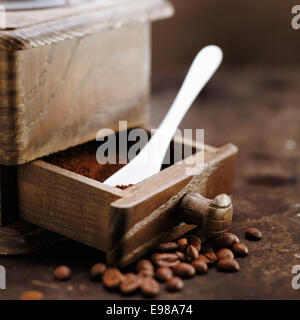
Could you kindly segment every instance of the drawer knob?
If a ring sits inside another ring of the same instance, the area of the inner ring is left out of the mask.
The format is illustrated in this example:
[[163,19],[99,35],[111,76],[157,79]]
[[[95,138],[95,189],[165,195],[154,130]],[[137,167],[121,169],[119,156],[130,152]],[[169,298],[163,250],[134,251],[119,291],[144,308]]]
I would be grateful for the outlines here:
[[233,212],[233,208],[231,198],[225,194],[221,194],[217,196],[213,199],[208,199],[197,193],[191,194],[186,194],[182,199],[179,205],[179,210],[180,220],[188,224],[198,225],[202,230],[204,235],[208,237],[216,237],[222,234],[227,231],[231,224]]

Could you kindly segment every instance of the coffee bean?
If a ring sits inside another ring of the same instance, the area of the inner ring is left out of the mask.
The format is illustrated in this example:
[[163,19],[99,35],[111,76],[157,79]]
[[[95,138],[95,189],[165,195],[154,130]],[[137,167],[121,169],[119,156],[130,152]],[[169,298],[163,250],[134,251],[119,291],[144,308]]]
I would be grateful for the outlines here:
[[214,250],[214,246],[212,242],[213,241],[206,240],[208,241],[203,242],[201,245],[201,253],[206,253],[213,252]]
[[124,294],[130,294],[138,290],[139,289],[141,284],[142,278],[137,275],[133,273],[129,273],[124,275],[124,278],[120,285],[120,292]]
[[137,263],[136,268],[137,271],[140,275],[153,277],[154,275],[154,267],[151,261],[147,259],[142,259]]
[[196,273],[201,274],[202,274],[206,273],[208,268],[207,264],[204,260],[198,259],[196,260],[195,260],[191,263],[194,268],[195,268],[196,272]]
[[180,261],[185,261],[186,258],[184,253],[180,251],[176,251],[175,253]]
[[208,266],[208,267],[212,267],[216,263],[218,259],[214,253],[215,252],[211,252],[204,254],[200,254],[197,260],[201,260],[205,262]]
[[199,254],[197,249],[192,245],[188,245],[187,250],[186,248],[185,254],[186,260],[190,262],[198,258]]
[[212,266],[215,265],[218,260],[218,259],[215,253],[213,252],[208,252],[210,253],[206,253],[203,255],[207,258],[207,262],[208,266]]
[[205,262],[207,265],[210,261],[204,254],[200,254],[197,259],[197,260],[201,260]]
[[232,250],[236,256],[240,257],[244,257],[248,255],[248,249],[246,245],[242,243],[236,243],[232,246]]
[[166,267],[161,267],[156,270],[155,275],[156,279],[162,282],[165,282],[173,277],[173,272],[170,268]]
[[167,290],[171,291],[173,292],[182,290],[184,287],[184,283],[182,279],[176,276],[174,276],[166,282],[166,286]]
[[194,246],[197,250],[199,253],[201,249],[201,241],[199,237],[198,239],[198,237],[194,235],[190,235],[186,238],[188,238],[188,241],[190,245]]
[[158,282],[154,279],[150,277],[146,277],[145,279],[144,277],[141,283],[141,287],[140,287],[143,294],[144,295],[147,297],[153,297],[159,294],[160,290],[160,286]]
[[25,291],[21,294],[20,299],[21,300],[44,300],[44,295],[41,291],[35,290],[28,290],[30,291]]
[[222,248],[224,249],[219,249],[216,253],[216,255],[219,260],[223,258],[228,258],[232,259],[234,258],[234,254],[233,253],[230,249],[226,248]]
[[106,265],[102,263],[97,263],[92,266],[90,270],[90,276],[91,280],[99,282],[102,280],[102,276],[106,269]]
[[156,266],[159,267],[172,267],[176,265],[180,262],[177,255],[174,253],[156,253],[151,256],[151,259]]
[[245,232],[245,236],[248,240],[257,241],[261,239],[262,238],[262,234],[260,230],[256,228],[248,228]]
[[218,261],[217,266],[218,270],[226,272],[234,272],[239,270],[240,268],[238,262],[236,260],[228,258],[223,258]]
[[169,252],[173,252],[177,250],[178,250],[178,246],[176,242],[165,242],[167,243],[163,243],[159,245],[158,246],[158,250],[161,252],[165,253]]
[[54,278],[57,280],[61,281],[65,281],[70,279],[72,275],[72,273],[71,269],[67,266],[62,265],[62,266],[57,267],[54,271]]
[[229,232],[225,232],[224,235],[231,235],[234,239],[234,244],[236,242],[240,242],[240,241],[237,235]]
[[178,275],[179,276],[185,278],[189,278],[194,276],[196,272],[195,268],[190,264],[182,262],[173,267],[174,274]]
[[227,233],[215,239],[215,244],[216,248],[220,249],[221,248],[231,248],[234,242],[235,244],[236,240],[236,239],[234,235],[229,233]]
[[188,242],[187,238],[182,238],[177,241],[178,249],[182,252],[184,252],[186,249],[188,245]]
[[109,289],[117,289],[120,285],[123,280],[124,280],[124,276],[117,268],[113,267],[108,267],[110,268],[107,268],[102,277],[103,285]]

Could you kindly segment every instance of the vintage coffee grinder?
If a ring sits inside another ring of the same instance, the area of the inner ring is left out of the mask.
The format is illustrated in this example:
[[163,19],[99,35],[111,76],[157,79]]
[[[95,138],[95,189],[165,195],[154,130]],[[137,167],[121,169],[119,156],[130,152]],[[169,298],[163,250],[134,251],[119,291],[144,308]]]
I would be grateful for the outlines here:
[[127,120],[129,129],[147,125],[149,110],[151,57],[151,21],[171,16],[173,12],[172,6],[165,0],[59,0],[51,1],[39,0],[17,1],[1,2],[5,12],[5,24],[0,31],[0,176],[1,180],[0,235],[0,254],[15,254],[32,252],[56,241],[62,236],[77,240],[107,253],[108,264],[128,265],[162,240],[176,238],[200,224],[207,236],[215,236],[227,230],[231,223],[232,213],[231,199],[226,195],[231,194],[237,149],[232,143],[219,148],[200,145],[192,141],[179,141],[173,138],[173,145],[187,143],[195,150],[191,158],[204,157],[204,167],[195,175],[185,175],[186,163],[173,164],[159,173],[125,190],[109,186],[49,161],[48,155],[60,152],[64,157],[64,150],[87,143],[92,143],[91,151],[96,149],[92,142],[101,128],[111,128],[117,130],[119,120]]

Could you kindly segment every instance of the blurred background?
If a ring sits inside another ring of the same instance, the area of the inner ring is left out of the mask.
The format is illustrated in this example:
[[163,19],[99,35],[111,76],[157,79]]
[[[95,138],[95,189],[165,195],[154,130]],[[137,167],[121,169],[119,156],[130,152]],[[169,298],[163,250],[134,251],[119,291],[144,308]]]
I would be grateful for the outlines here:
[[205,128],[205,142],[218,146],[230,141],[242,146],[245,142],[250,149],[249,135],[251,135],[254,148],[254,141],[259,144],[258,148],[280,148],[291,139],[294,146],[299,138],[299,123],[300,75],[299,71],[300,55],[300,30],[294,30],[291,25],[293,6],[297,5],[297,1],[289,0],[245,0],[241,1],[231,0],[224,2],[213,0],[170,0],[175,9],[175,15],[168,19],[153,23],[153,68],[152,123],[157,126],[171,103],[196,53],[205,45],[216,44],[224,50],[224,60],[220,68],[200,95],[195,104],[183,121],[181,128]]
[[262,1],[252,0],[228,0],[224,2],[217,0],[169,0],[175,7],[175,14],[172,18],[154,23],[153,31],[153,53],[154,73],[159,72],[160,68],[176,67],[189,64],[198,50],[205,45],[213,43],[219,45],[224,49],[225,55],[224,65],[229,65],[261,63],[272,64],[291,64],[300,62],[300,32],[291,28],[291,20],[293,16],[291,12],[293,6],[298,2],[294,0],[266,0]]
[[293,30],[291,23],[293,17],[292,8],[300,2],[289,0],[245,0],[241,1],[231,0],[224,2],[213,0],[170,0],[175,9],[175,14],[172,18],[153,23],[153,38],[152,117],[151,122],[154,126],[158,125],[171,104],[196,53],[205,45],[216,44],[224,50],[224,61],[219,69],[202,92],[182,122],[181,128],[205,128],[205,143],[215,146],[220,146],[230,142],[239,146],[239,155],[236,184],[240,186],[234,190],[242,190],[244,181],[253,191],[253,197],[257,196],[257,187],[260,186],[274,195],[274,185],[290,186],[289,194],[298,199],[300,192],[300,169],[299,163],[300,153],[300,65],[300,30]]

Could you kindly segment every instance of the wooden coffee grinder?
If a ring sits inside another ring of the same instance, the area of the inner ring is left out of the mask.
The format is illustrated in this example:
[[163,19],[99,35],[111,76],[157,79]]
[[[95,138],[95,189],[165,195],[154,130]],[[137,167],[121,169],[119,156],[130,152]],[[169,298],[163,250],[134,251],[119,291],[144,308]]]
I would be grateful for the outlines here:
[[49,160],[49,155],[59,153],[63,158],[71,147],[84,148],[88,144],[92,153],[96,154],[97,145],[95,138],[98,131],[103,128],[118,129],[119,120],[127,120],[128,129],[147,126],[149,110],[151,55],[151,21],[171,16],[173,12],[172,6],[165,0],[92,0],[72,1],[15,0],[1,2],[5,9],[5,25],[1,25],[0,38],[0,176],[1,181],[0,232],[0,254],[29,253],[51,244],[62,236],[76,240],[106,252],[108,263],[124,266],[134,261],[162,240],[173,239],[199,225],[207,236],[216,236],[227,230],[231,223],[232,211],[231,194],[237,149],[232,143],[219,148],[198,144],[193,141],[173,139],[172,146],[190,145],[194,152],[187,160],[204,159],[204,163],[194,173],[187,174],[187,162],[174,163],[157,174],[125,190],[109,186],[89,177],[63,167],[57,162]]

